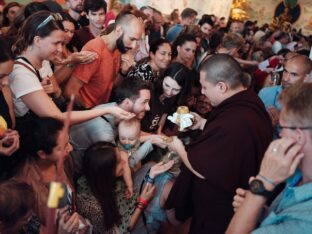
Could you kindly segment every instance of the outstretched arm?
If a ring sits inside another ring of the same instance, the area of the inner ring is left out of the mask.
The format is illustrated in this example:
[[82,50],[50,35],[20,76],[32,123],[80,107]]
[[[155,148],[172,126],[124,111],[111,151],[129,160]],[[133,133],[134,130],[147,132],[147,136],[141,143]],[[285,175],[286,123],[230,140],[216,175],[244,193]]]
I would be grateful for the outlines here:
[[187,168],[198,177],[202,179],[205,179],[205,177],[195,170],[192,166],[188,159],[187,154],[187,153],[183,144],[180,139],[176,138],[178,137],[173,137],[172,140],[172,142],[168,144],[169,149],[177,153],[180,157]]

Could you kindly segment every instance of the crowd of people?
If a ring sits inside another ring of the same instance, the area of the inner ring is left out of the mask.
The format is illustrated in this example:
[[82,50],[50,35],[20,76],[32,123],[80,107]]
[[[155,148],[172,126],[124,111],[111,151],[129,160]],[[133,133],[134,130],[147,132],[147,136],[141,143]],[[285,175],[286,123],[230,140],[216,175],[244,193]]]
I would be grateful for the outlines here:
[[[243,22],[231,20],[225,25],[225,18],[207,14],[200,16],[193,8],[174,9],[169,16],[150,6],[140,7],[115,1],[109,9],[105,0],[67,0],[64,8],[53,1],[33,2],[23,5],[14,1],[0,6],[0,233],[8,234],[15,233],[140,233],[230,233],[310,233],[312,229],[311,211],[312,207],[312,85],[311,36],[303,35],[300,30],[292,29],[287,31],[250,21]],[[193,124],[182,132],[180,127],[182,119],[173,124],[168,118],[182,108],[190,111]],[[62,193],[53,193],[56,181]]]

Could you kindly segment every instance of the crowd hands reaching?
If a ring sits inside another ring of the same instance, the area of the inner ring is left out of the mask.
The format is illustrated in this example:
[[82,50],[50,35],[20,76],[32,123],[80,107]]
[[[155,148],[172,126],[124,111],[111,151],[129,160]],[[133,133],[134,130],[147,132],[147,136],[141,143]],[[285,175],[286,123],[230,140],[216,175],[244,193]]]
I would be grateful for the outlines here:
[[[2,10],[0,49],[0,87],[1,119],[0,154],[1,166],[0,233],[9,233],[30,230],[34,233],[51,232],[51,220],[55,220],[54,230],[61,234],[78,233],[149,233],[165,229],[170,221],[173,232],[179,232],[176,226],[188,229],[181,206],[193,206],[193,223],[190,230],[194,233],[213,231],[217,233],[249,233],[258,228],[265,233],[265,222],[259,226],[259,217],[267,217],[274,208],[269,208],[268,196],[281,185],[299,174],[292,186],[308,186],[311,143],[309,113],[294,108],[289,98],[307,99],[312,87],[305,84],[311,77],[312,64],[308,57],[311,39],[295,29],[287,32],[251,21],[241,22],[231,20],[225,26],[225,18],[204,14],[200,19],[193,8],[185,8],[181,13],[175,8],[169,17],[149,5],[138,9],[133,5],[115,2],[108,12],[106,2],[102,0],[68,1],[66,13],[57,3],[49,4],[34,2],[22,6],[18,3],[7,3]],[[56,209],[55,219],[48,219],[51,212],[46,203],[50,195],[46,185],[56,180],[56,173],[61,176],[67,196],[65,206]],[[212,223],[204,218],[208,226],[203,229],[196,224],[203,208],[212,206],[211,213],[218,210],[221,215]],[[209,186],[221,189],[210,196],[221,199],[215,204],[230,204],[228,193],[234,195],[232,206],[222,207],[209,203]],[[180,106],[192,116],[191,125],[182,130]],[[234,102],[245,99],[243,95],[259,110],[256,114]],[[243,116],[224,114],[231,105],[239,105]],[[73,110],[67,113],[66,108],[73,96],[74,100]],[[179,114],[176,123],[169,122],[168,115]],[[279,97],[282,91],[294,88],[281,101]],[[242,166],[230,159],[231,155],[242,161]],[[262,142],[240,142],[252,138]],[[302,107],[309,110],[310,105],[303,101]],[[218,67],[227,68],[225,75]],[[70,127],[68,132],[63,131],[68,123]],[[303,231],[311,229],[304,223]],[[253,124],[247,116],[256,119]],[[64,161],[64,165],[59,167],[59,161]],[[279,228],[274,218],[271,222]],[[258,92],[261,100],[253,94]],[[27,207],[22,212],[18,207]]]

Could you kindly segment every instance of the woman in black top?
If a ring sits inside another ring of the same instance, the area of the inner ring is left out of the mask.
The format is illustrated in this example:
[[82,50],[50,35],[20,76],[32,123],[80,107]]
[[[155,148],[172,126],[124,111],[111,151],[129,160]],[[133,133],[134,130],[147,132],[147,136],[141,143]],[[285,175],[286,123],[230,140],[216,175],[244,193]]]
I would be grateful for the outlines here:
[[141,78],[143,80],[147,80],[152,82],[156,81],[159,76],[159,74],[165,70],[168,66],[171,60],[171,47],[170,43],[166,40],[161,38],[162,39],[155,40],[151,45],[149,51],[149,58],[144,60],[135,67],[129,72],[127,76],[128,78],[137,77]]
[[178,106],[185,105],[186,97],[189,92],[191,88],[191,83],[190,72],[185,66],[180,63],[173,63],[167,68],[162,77],[162,78],[157,81],[154,88],[152,92],[150,103],[150,110],[145,116],[141,122],[141,129],[145,132],[156,133],[160,134],[165,123],[168,114],[174,112]]

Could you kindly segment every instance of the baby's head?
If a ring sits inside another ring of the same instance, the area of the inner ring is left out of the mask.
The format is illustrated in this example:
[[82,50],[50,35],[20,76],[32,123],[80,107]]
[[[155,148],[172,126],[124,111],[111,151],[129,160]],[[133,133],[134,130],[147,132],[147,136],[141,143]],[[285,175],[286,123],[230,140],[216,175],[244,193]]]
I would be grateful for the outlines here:
[[120,144],[124,147],[125,150],[129,150],[139,142],[141,126],[139,120],[135,118],[133,118],[129,120],[124,120],[119,123],[118,128],[118,132],[119,140]]

